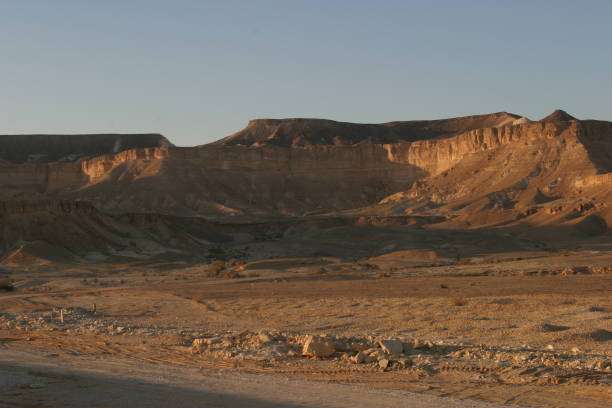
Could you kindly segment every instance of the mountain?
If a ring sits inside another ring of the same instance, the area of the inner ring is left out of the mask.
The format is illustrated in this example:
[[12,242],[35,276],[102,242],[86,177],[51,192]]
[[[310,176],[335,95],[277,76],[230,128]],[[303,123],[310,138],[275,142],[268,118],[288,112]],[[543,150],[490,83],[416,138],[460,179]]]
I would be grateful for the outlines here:
[[[212,144],[193,147],[174,147],[162,135],[136,136],[46,136],[4,137],[0,173],[0,200],[7,202],[90,202],[98,220],[104,218],[102,231],[117,222],[105,217],[139,213],[153,216],[197,220],[189,224],[203,228],[203,218],[217,222],[266,219],[273,217],[408,217],[437,221],[415,222],[425,228],[471,229],[496,228],[551,237],[587,237],[607,235],[612,221],[612,122],[579,120],[562,111],[556,111],[537,123],[517,115],[501,113],[431,121],[392,122],[378,125],[356,124],[314,119],[254,120],[244,130]],[[184,249],[192,238],[178,239],[178,246],[168,245],[160,229],[144,234],[159,247]],[[5,232],[4,241],[18,246],[19,239],[8,239]],[[199,236],[196,228],[189,236]],[[57,243],[60,238],[44,238]],[[40,239],[32,236],[23,242]]]
[[416,141],[451,135],[475,129],[505,126],[519,120],[520,116],[504,112],[491,114],[427,121],[403,121],[378,124],[360,124],[318,119],[260,119],[250,121],[246,128],[213,144],[228,146],[239,145],[253,147],[275,146],[280,147],[309,147],[325,145],[342,146],[349,146],[364,142],[379,144]]
[[541,122],[545,122],[564,121],[568,121],[577,120],[577,119],[566,112],[562,110],[556,110],[544,118],[539,121]]

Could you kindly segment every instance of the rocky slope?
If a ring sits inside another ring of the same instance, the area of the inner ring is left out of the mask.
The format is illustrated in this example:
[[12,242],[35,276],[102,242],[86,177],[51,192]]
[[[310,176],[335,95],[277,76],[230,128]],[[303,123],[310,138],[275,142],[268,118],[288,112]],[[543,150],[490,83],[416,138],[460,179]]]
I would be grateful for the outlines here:
[[91,203],[80,201],[46,201],[18,201],[0,202],[0,266],[39,266],[51,263],[74,263],[102,261],[112,259],[148,259],[161,255],[167,257],[177,253],[184,257],[190,256],[220,243],[231,241],[232,237],[219,231],[219,227],[202,219],[196,220],[150,214],[133,214],[111,215],[98,211]]
[[20,199],[42,199],[89,200],[99,208],[115,212],[144,212],[214,217],[230,215],[298,215],[343,212],[366,215],[433,215],[447,218],[449,227],[471,228],[484,226],[541,225],[567,225],[589,234],[605,233],[612,220],[609,205],[612,192],[612,122],[581,121],[562,111],[557,111],[541,121],[531,122],[518,116],[504,113],[435,121],[395,122],[379,125],[365,125],[306,119],[252,121],[245,130],[213,144],[189,148],[162,146],[135,148],[74,161],[6,163],[0,165],[0,198],[5,200]]
[[47,163],[61,161],[74,161],[88,157],[117,152],[136,148],[170,146],[171,144],[165,137],[159,134],[102,134],[68,135],[35,134],[33,135],[0,135],[0,163]]

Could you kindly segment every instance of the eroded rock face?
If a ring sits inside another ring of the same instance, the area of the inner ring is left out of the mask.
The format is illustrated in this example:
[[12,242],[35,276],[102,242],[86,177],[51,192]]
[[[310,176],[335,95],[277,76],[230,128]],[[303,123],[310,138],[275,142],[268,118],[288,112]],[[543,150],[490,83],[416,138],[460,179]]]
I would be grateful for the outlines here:
[[47,163],[61,161],[70,162],[89,157],[115,153],[136,148],[170,146],[171,144],[165,137],[159,134],[98,134],[66,135],[37,134],[33,135],[0,135],[0,162],[4,162],[20,164],[25,163]]
[[443,136],[447,136],[475,129],[497,127],[511,125],[522,117],[504,112],[438,120],[401,121],[378,124],[363,124],[339,122],[331,120],[298,118],[288,119],[259,119],[250,121],[246,128],[215,143],[220,145],[231,146],[237,145],[257,147],[271,146],[284,147],[308,147],[329,145],[336,146],[349,146],[364,142],[383,144],[421,140]]
[[[213,216],[250,214],[299,215],[368,208],[368,214],[394,215],[417,214],[452,215],[457,224],[475,226],[523,220],[535,224],[577,222],[595,212],[608,226],[612,220],[611,206],[607,206],[612,158],[612,122],[578,121],[557,112],[548,120],[532,122],[518,116],[504,113],[434,121],[396,122],[378,125],[363,125],[305,119],[253,121],[246,129],[215,144],[190,148],[163,146],[137,148],[70,162],[0,163],[0,199],[53,197],[57,199],[89,200],[102,210],[160,212],[184,215]],[[571,219],[565,216],[586,196],[599,200],[591,210]]]

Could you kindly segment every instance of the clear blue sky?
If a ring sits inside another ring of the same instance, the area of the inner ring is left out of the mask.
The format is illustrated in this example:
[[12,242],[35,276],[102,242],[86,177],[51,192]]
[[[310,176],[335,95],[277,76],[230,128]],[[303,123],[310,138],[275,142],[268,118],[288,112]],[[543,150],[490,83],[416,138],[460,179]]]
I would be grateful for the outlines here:
[[65,132],[161,132],[179,145],[192,145],[210,142],[244,127],[252,118],[313,117],[359,122],[425,119],[494,112],[505,110],[537,119],[560,107],[580,118],[612,119],[612,1],[513,0],[509,1],[437,1],[281,0],[277,1],[125,0],[0,0],[0,133]]

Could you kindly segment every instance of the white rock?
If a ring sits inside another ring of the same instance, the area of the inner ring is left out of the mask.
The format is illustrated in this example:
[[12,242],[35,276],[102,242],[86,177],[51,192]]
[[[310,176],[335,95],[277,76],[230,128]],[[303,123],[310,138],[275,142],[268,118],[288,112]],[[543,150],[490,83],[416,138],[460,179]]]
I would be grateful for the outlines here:
[[307,356],[324,358],[333,355],[336,351],[334,347],[332,342],[326,339],[316,336],[311,335],[307,337],[303,347],[302,354]]

